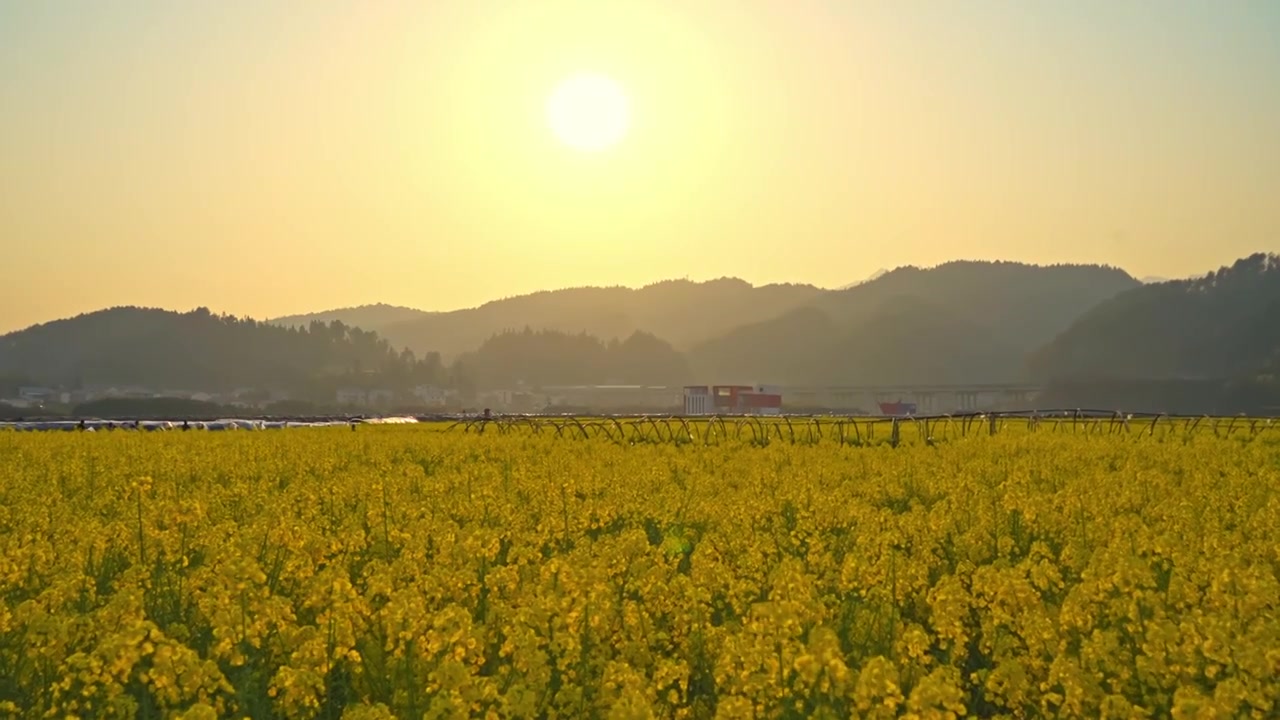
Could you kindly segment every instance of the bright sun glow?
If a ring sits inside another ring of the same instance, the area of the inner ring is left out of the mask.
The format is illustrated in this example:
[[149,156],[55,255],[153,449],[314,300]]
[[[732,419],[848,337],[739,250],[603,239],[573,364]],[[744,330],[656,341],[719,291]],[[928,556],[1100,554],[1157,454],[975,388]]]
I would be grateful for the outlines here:
[[599,151],[612,146],[622,139],[630,126],[630,102],[620,86],[608,77],[592,74],[580,74],[568,78],[560,83],[548,98],[546,108],[548,121],[553,131],[561,141],[574,148],[585,151]]

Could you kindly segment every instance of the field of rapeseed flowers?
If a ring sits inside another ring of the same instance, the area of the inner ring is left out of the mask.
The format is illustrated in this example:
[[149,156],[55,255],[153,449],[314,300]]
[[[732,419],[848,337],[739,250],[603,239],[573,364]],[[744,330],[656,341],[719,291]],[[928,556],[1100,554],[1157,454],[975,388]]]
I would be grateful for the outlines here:
[[390,427],[223,433],[0,433],[0,717],[401,717],[1278,717],[1280,708],[1280,439],[1272,435],[1213,437],[1007,433],[901,446],[816,443],[631,444],[520,433],[480,435]]

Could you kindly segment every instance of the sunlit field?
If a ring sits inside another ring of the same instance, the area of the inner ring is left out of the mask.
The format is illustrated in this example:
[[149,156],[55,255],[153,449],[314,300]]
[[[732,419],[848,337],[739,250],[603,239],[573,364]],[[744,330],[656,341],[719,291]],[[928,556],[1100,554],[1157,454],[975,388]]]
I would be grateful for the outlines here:
[[0,714],[28,717],[922,717],[1275,717],[1280,711],[1280,434],[1255,427],[1073,427],[1068,425],[939,431],[905,423],[896,444],[884,424],[871,437],[829,424],[818,437],[798,425],[764,434],[731,424],[714,437],[661,429],[577,427],[366,427],[247,432],[0,433]]

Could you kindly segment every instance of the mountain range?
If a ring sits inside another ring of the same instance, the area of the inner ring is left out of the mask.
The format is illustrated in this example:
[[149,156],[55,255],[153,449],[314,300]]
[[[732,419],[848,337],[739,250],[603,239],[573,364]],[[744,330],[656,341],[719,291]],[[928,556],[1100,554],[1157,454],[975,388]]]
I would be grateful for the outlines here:
[[811,302],[828,291],[810,285],[786,284],[755,286],[734,277],[701,282],[667,280],[636,289],[621,287],[583,287],[539,292],[492,301],[477,307],[449,312],[415,311],[387,305],[373,305],[270,320],[275,325],[304,325],[312,321],[338,319],[346,324],[377,332],[395,345],[407,347],[419,353],[437,352],[447,361],[477,348],[488,338],[507,330],[535,329],[589,334],[605,340],[624,338],[637,331],[652,332],[682,351],[727,328],[778,315]]
[[575,288],[497,300],[476,308],[442,313],[418,312],[390,306],[370,306],[271,320],[287,326],[332,318],[378,332],[395,346],[406,346],[418,353],[436,352],[451,362],[495,335],[525,328],[587,334],[604,340],[623,339],[637,332],[652,334],[686,355],[693,376],[746,384],[761,379],[783,384],[861,384],[1013,381],[1024,376],[1024,356],[1066,329],[1075,318],[1102,301],[1142,284],[1119,268],[1082,265],[1037,266],[1010,262],[955,261],[931,268],[901,267],[834,291],[796,284],[754,286],[732,277],[707,282],[667,281],[640,288]]
[[1258,253],[1198,279],[1145,283],[1117,268],[1095,265],[1038,266],[1012,262],[955,261],[930,268],[900,267],[833,291],[803,284],[754,285],[732,277],[709,281],[667,280],[640,288],[586,287],[532,293],[453,312],[430,312],[388,305],[368,305],[256,322],[199,312],[178,314],[156,309],[118,308],[48,323],[0,337],[0,383],[132,383],[197,389],[249,385],[325,387],[359,378],[362,384],[430,382],[479,387],[507,387],[519,383],[766,383],[806,385],[969,384],[1095,378],[1118,380],[1263,377],[1280,370],[1280,258]]

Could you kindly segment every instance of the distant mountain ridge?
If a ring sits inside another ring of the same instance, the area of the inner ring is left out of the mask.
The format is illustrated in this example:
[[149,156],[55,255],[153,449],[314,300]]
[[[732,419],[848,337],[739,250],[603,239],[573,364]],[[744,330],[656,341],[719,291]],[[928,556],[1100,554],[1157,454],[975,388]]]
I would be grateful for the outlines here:
[[[428,312],[381,306],[326,311],[315,315],[376,331],[394,345],[408,347],[418,353],[438,352],[447,362],[474,350],[496,334],[525,328],[594,335],[604,341],[626,338],[639,331],[653,335],[690,354],[695,371],[719,376],[732,366],[755,377],[773,377],[778,369],[765,362],[744,363],[723,354],[746,353],[757,356],[766,349],[772,354],[836,352],[823,332],[804,339],[803,347],[780,345],[782,338],[796,335],[793,327],[774,338],[760,337],[757,344],[725,345],[719,359],[711,349],[724,340],[770,322],[787,323],[793,312],[813,308],[829,316],[841,334],[853,334],[858,323],[870,321],[892,297],[913,297],[939,305],[932,313],[938,318],[950,312],[966,318],[985,311],[994,323],[1007,314],[1011,334],[1022,334],[1022,340],[1001,340],[1002,352],[1018,354],[1052,338],[1088,307],[1140,283],[1116,268],[1085,265],[1038,266],[1011,262],[957,261],[930,268],[904,267],[877,272],[866,280],[835,291],[802,284],[754,285],[733,277],[707,281],[669,280],[634,289],[622,287],[583,287],[539,292],[492,301],[474,308],[447,312]],[[1021,360],[989,363],[984,375],[1005,376],[1022,373]],[[831,358],[818,364],[790,363],[796,373],[802,368],[827,367],[821,377],[842,375],[830,368],[839,362]],[[945,286],[967,272],[969,280],[948,291]],[[275,323],[296,322],[311,315],[271,320]],[[910,378],[919,373],[905,372],[895,374]],[[1050,293],[1048,301],[1035,299]]]
[[902,267],[849,289],[824,293],[801,311],[741,327],[692,348],[690,363],[696,373],[730,372],[732,382],[764,377],[778,383],[879,384],[1009,382],[1025,377],[1025,355],[1069,326],[1081,314],[1103,300],[1139,286],[1138,281],[1117,268],[1077,265],[1039,266],[1008,262],[956,261],[930,268]]
[[267,320],[268,324],[290,327],[305,327],[314,322],[328,323],[337,320],[346,325],[376,332],[388,325],[434,314],[433,313],[408,307],[379,303],[347,308],[281,317]]
[[538,384],[680,384],[685,382],[871,386],[1055,381],[1060,378],[1204,378],[1280,372],[1280,259],[1261,253],[1195,280],[1144,284],[1118,268],[1095,265],[1038,266],[1013,262],[955,261],[928,268],[900,267],[838,291],[797,284],[754,285],[732,277],[709,281],[668,280],[640,288],[582,287],[505,298],[463,311],[429,312],[382,304],[256,322],[213,315],[120,307],[0,336],[0,382],[145,384],[198,390],[255,384],[311,387],[317,377],[377,383],[431,382],[495,389]]
[[[606,340],[627,338],[637,331],[654,334],[682,350],[731,326],[778,315],[813,299],[827,291],[810,285],[782,284],[755,286],[734,277],[706,281],[666,280],[635,289],[622,287],[581,287],[539,292],[491,301],[474,308],[445,312],[408,312],[358,308],[326,311],[315,315],[374,330],[394,344],[408,347],[419,353],[438,352],[448,361],[473,350],[498,333],[526,328],[590,334]],[[310,316],[296,316],[269,321],[280,325]],[[373,325],[359,325],[362,316]]]

